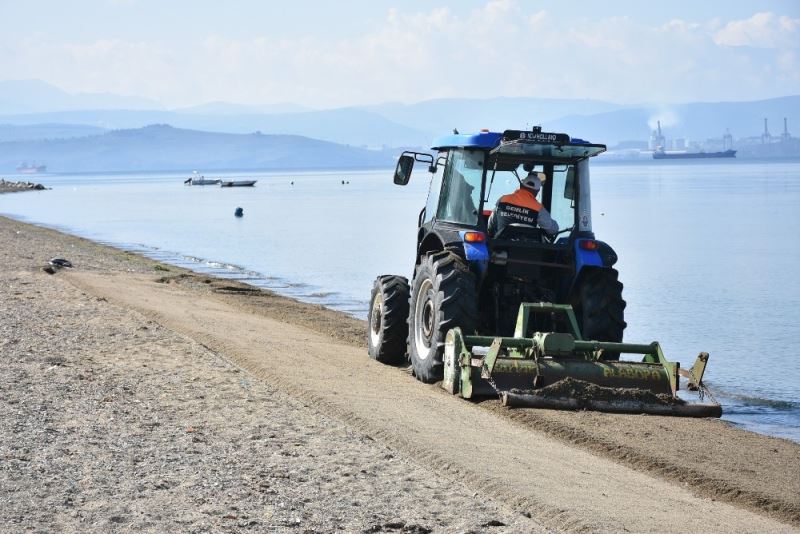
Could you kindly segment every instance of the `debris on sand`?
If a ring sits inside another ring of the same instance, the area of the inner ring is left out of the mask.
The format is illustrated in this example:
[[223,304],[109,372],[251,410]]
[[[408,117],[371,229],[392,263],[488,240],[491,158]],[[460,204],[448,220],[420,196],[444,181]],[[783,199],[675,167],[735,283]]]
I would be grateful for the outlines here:
[[68,260],[61,258],[52,258],[49,262],[50,265],[61,268],[61,267],[72,268],[73,264]]
[[61,258],[52,258],[48,263],[42,270],[49,274],[54,274],[62,268],[72,268],[73,264],[68,260]]
[[657,394],[644,390],[632,388],[618,388],[602,386],[568,377],[544,388],[533,390],[510,390],[514,393],[529,395],[545,398],[568,398],[577,400],[581,404],[585,404],[591,401],[633,401],[650,404],[668,406],[686,404],[683,400],[667,394]]

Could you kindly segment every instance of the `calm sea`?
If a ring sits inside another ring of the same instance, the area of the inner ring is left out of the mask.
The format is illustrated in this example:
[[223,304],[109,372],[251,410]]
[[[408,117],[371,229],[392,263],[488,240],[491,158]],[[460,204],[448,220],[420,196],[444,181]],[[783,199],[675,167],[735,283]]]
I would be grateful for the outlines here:
[[[800,336],[800,219],[800,163],[728,162],[666,162],[622,165],[598,164],[592,170],[594,229],[599,239],[609,242],[621,256],[617,267],[626,290],[626,341],[661,341],[668,357],[689,365],[701,350],[712,354],[706,379],[724,406],[724,418],[752,430],[800,441],[800,358],[793,344]],[[225,173],[212,175],[233,179],[258,179],[255,189],[183,186],[184,175],[172,173],[35,176],[53,190],[0,196],[0,214],[56,228],[196,270],[235,278],[291,296],[365,317],[372,280],[381,273],[411,274],[417,216],[427,195],[427,174],[419,167],[407,188],[391,184],[391,170],[363,172],[341,171],[306,173]],[[233,217],[236,207],[244,208],[244,218]]]

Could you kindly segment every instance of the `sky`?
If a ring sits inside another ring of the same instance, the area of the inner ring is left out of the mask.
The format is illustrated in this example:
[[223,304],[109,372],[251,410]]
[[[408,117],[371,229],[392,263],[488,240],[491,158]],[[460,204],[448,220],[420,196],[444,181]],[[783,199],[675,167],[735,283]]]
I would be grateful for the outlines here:
[[101,92],[150,98],[171,109],[218,101],[261,106],[289,102],[316,109],[393,102],[411,103],[435,98],[516,96],[607,100],[623,104],[753,100],[800,93],[800,0],[587,1],[511,0],[377,0],[277,2],[266,0],[70,0],[0,0],[0,80],[40,79],[72,93]]

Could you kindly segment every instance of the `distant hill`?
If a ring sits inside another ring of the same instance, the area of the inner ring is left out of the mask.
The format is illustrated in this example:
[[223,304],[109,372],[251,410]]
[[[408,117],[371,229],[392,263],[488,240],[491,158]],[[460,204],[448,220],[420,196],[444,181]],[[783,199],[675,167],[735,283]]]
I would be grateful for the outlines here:
[[761,135],[764,117],[769,118],[771,134],[778,135],[783,130],[782,118],[789,118],[789,129],[800,135],[800,95],[749,102],[689,103],[669,105],[624,105],[592,99],[552,99],[525,97],[503,97],[480,99],[458,98],[430,100],[412,104],[390,103],[323,110],[309,110],[292,103],[258,106],[216,102],[175,110],[165,110],[150,101],[110,95],[71,95],[43,82],[27,81],[23,82],[0,82],[0,123],[23,126],[38,124],[82,125],[106,130],[141,128],[149,124],[169,124],[177,128],[213,132],[244,134],[258,132],[275,135],[294,135],[360,147],[428,147],[433,138],[450,132],[455,128],[464,133],[477,131],[483,128],[499,131],[540,125],[547,130],[562,131],[574,136],[614,146],[621,142],[646,142],[657,119],[661,118],[665,136],[669,139],[680,138],[696,141],[721,137],[728,128],[735,139]]
[[178,128],[229,133],[252,133],[258,131],[265,134],[292,134],[344,144],[367,147],[392,146],[426,146],[433,136],[423,131],[395,123],[378,114],[356,108],[340,108],[340,109],[294,113],[248,114],[209,114],[151,110],[88,110],[8,115],[0,116],[0,122],[19,125],[41,123],[82,124],[107,129],[125,129],[138,128],[151,124],[169,124]]
[[179,129],[164,125],[152,125],[145,128],[113,131],[100,135],[67,139],[5,142],[0,143],[0,172],[14,170],[20,161],[36,161],[47,165],[50,172],[89,172],[112,171],[181,170],[200,168],[204,170],[227,169],[303,169],[326,168],[371,168],[393,166],[396,155],[393,151],[373,151],[292,135],[237,134],[216,133]]
[[623,141],[639,140],[647,141],[658,119],[662,119],[662,129],[668,138],[678,137],[701,141],[710,138],[721,138],[727,128],[735,138],[759,135],[763,129],[763,117],[769,118],[771,134],[776,135],[783,131],[783,118],[788,117],[790,129],[800,134],[800,96],[789,96],[759,101],[679,104],[667,106],[651,105],[623,106],[605,101],[524,98],[462,99],[433,100],[410,105],[386,104],[364,108],[397,123],[425,130],[432,136],[445,134],[456,128],[463,133],[486,128],[496,131],[542,125],[545,130],[565,132],[573,136],[613,145]]
[[15,141],[58,139],[95,135],[99,135],[106,132],[105,129],[97,127],[84,125],[64,124],[42,124],[20,125],[0,124],[0,142]]
[[172,110],[178,113],[186,113],[206,115],[234,115],[257,114],[290,113],[313,111],[312,109],[297,104],[289,103],[281,103],[270,105],[254,106],[224,102],[208,102],[200,105],[182,108]]
[[[153,100],[139,97],[123,96],[106,93],[81,93],[71,94],[57,87],[40,80],[5,80],[0,82],[0,114],[15,114],[87,109],[158,109],[163,106]],[[50,121],[35,121],[39,122],[52,122]]]
[[498,98],[478,99],[457,98],[432,100],[411,104],[390,103],[363,107],[363,109],[376,113],[394,122],[425,131],[432,137],[443,135],[455,128],[462,132],[479,131],[482,127],[495,131],[502,131],[506,129],[523,129],[572,114],[588,115],[623,109],[622,105],[596,100],[555,99],[520,97],[496,97]]
[[598,114],[582,116],[574,115],[543,122],[543,128],[550,130],[563,131],[582,138],[611,145],[628,140],[647,140],[658,118],[662,119],[662,130],[667,139],[680,138],[701,141],[711,138],[721,138],[728,128],[735,139],[760,135],[763,130],[763,118],[768,118],[771,135],[779,135],[783,130],[783,117],[788,118],[790,134],[793,128],[796,137],[800,132],[800,95],[758,101],[742,102],[694,103],[660,107],[644,107],[616,110]]

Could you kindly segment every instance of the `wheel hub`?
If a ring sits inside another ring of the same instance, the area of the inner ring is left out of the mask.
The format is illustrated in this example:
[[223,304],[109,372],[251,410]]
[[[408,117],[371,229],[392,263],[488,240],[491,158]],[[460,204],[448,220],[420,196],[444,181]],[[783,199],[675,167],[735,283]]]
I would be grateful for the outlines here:
[[381,332],[383,311],[384,304],[382,294],[377,294],[373,302],[370,320],[370,335],[373,346],[377,346]]
[[432,342],[434,332],[435,316],[435,312],[433,286],[431,281],[427,279],[420,284],[414,312],[414,340],[417,356],[421,359],[427,358]]

